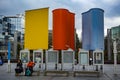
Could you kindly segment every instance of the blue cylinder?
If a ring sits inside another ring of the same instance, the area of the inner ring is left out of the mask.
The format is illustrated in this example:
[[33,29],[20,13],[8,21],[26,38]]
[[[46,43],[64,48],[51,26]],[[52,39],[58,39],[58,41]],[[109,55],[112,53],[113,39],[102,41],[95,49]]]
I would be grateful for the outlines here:
[[94,50],[98,49],[100,50],[104,50],[104,10],[103,10],[99,8],[93,8],[88,11],[83,13],[82,14],[82,48],[86,50]]

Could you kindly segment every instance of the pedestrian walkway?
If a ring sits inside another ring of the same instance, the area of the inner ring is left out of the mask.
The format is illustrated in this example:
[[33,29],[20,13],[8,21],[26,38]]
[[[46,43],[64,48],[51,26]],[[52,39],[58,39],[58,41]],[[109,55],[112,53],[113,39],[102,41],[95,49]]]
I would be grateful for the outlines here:
[[71,75],[70,73],[68,77],[63,75],[57,74],[55,74],[51,75],[53,74],[46,76],[44,76],[42,71],[41,75],[40,73],[40,76],[35,75],[31,76],[23,76],[25,75],[19,76],[15,76],[15,74],[14,70],[16,66],[16,64],[14,63],[11,64],[11,71],[9,74],[7,71],[7,63],[6,63],[1,66],[0,67],[0,80],[120,80],[120,65],[117,66],[117,74],[118,75],[114,76],[114,65],[108,64],[110,65],[106,64],[104,66],[104,74],[99,77],[93,76],[79,76],[73,77],[73,76],[72,72]]

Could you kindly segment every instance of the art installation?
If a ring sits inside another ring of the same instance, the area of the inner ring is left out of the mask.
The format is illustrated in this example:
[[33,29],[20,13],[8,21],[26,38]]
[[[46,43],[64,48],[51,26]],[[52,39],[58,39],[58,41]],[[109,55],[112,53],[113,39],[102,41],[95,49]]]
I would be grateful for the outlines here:
[[67,50],[69,48],[73,48],[71,49],[75,50],[75,30],[74,26],[75,22],[74,24],[74,18],[75,14],[70,12],[66,9],[57,9],[53,10],[53,42],[52,40],[53,44],[53,49],[56,50]]
[[40,49],[48,49],[48,12],[49,8],[39,8],[41,9],[27,10],[25,13],[25,41],[24,46],[25,44],[25,49],[33,50]]
[[104,11],[102,9],[96,8],[92,8],[94,9],[90,9],[89,11],[82,13],[82,48],[86,50],[94,50],[99,49],[100,50],[104,50]]

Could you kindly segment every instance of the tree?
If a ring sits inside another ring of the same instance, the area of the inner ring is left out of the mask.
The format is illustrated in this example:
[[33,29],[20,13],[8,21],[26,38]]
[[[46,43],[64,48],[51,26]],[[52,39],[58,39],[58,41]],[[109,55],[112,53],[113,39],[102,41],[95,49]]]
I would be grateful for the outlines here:
[[[76,49],[75,47],[75,59],[79,59],[78,58],[78,54],[79,48],[82,48],[82,43],[79,39],[78,34],[76,32],[76,36],[75,43],[76,41],[75,45]],[[77,61],[78,61],[79,60],[77,60]]]
[[78,52],[78,49],[81,48],[82,48],[82,43],[79,39],[77,32],[76,35],[76,42],[75,40],[76,43],[75,48],[76,46],[76,50],[74,51]]

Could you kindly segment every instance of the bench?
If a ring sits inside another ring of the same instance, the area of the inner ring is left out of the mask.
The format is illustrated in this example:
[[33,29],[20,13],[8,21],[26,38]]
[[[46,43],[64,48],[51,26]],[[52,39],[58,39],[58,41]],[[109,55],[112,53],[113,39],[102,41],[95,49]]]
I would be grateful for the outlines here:
[[36,73],[38,77],[40,74],[40,70],[36,71],[33,71],[33,73]]
[[47,73],[51,73],[60,74],[66,74],[66,76],[69,76],[69,72],[67,71],[45,71],[44,74],[44,76],[47,76]]
[[99,71],[74,71],[73,75],[75,78],[76,74],[95,74],[98,78],[100,74],[100,72]]
[[[19,73],[15,73],[15,76],[24,76],[25,74],[24,70],[23,72]],[[38,77],[40,74],[40,70],[38,71],[33,71],[32,75],[34,75],[35,72]]]
[[15,76],[21,76],[25,75],[24,72],[24,71],[20,73],[16,73],[15,71]]

